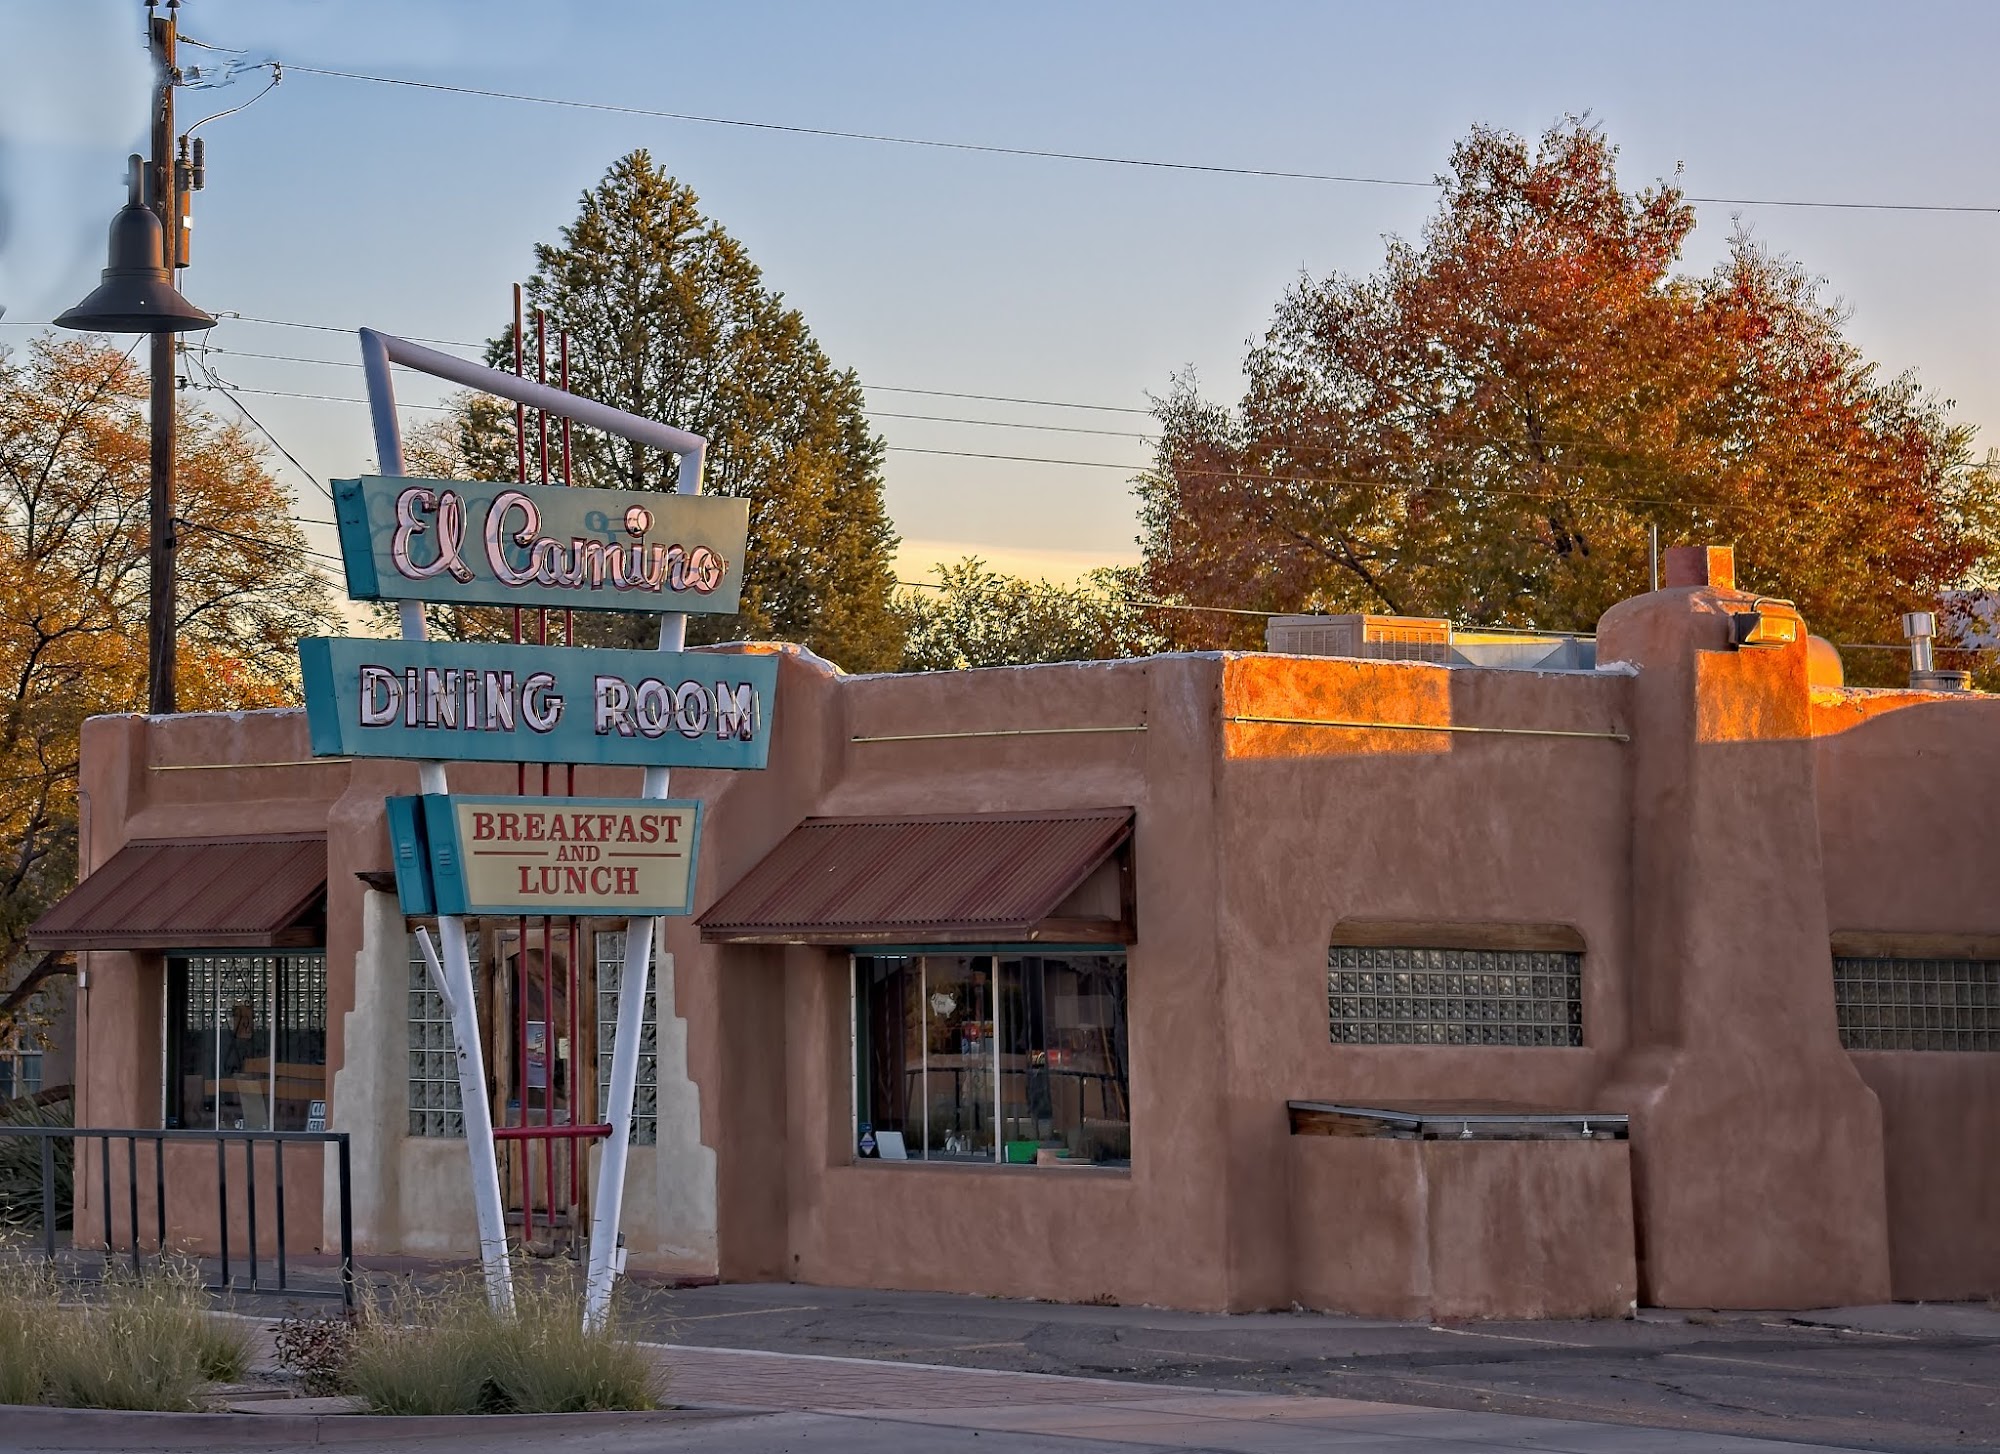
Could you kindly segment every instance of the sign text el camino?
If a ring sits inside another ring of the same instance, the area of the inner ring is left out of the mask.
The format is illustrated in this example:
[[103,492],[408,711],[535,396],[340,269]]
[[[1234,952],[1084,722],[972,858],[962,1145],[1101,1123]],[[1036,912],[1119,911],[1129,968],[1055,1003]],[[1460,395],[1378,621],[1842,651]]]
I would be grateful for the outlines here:
[[359,600],[418,600],[613,611],[731,614],[739,608],[749,502],[729,497],[509,485],[406,478],[367,477],[334,482],[335,510],[350,596]]

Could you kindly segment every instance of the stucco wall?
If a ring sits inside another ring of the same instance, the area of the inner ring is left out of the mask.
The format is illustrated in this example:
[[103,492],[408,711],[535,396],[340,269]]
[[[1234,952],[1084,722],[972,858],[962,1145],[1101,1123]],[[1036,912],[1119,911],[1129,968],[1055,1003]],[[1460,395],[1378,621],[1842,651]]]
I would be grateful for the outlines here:
[[[1835,930],[2000,935],[1975,836],[2000,805],[1999,702],[1807,689],[1804,647],[1732,651],[1725,618],[1748,598],[1682,587],[1624,603],[1604,621],[1598,674],[1507,672],[1396,663],[1208,655],[901,677],[844,677],[805,653],[783,653],[769,769],[759,773],[675,772],[673,790],[707,805],[696,909],[707,907],[806,816],[1132,807],[1137,922],[1127,968],[1134,1157],[1129,1171],[853,1164],[847,957],[822,949],[702,944],[693,919],[668,923],[662,1003],[662,1146],[634,1155],[626,1228],[634,1266],[678,1273],[1240,1308],[1287,1306],[1301,1287],[1364,1286],[1300,1242],[1335,1182],[1300,1200],[1298,1156],[1405,1157],[1397,1151],[1296,1153],[1285,1101],[1501,1100],[1634,1116],[1629,1162],[1643,1297],[1672,1305],[1789,1306],[1981,1292],[2000,1282],[2000,1188],[1985,1152],[2000,1124],[1999,1056],[1846,1055],[1835,1031],[1828,940]],[[332,1124],[355,1137],[357,1235],[364,1251],[457,1254],[473,1246],[461,1144],[404,1134],[405,928],[392,903],[354,878],[389,865],[380,798],[415,786],[407,763],[309,763],[301,713],[92,721],[85,735],[85,860],[95,867],[128,838],[327,829]],[[1558,929],[1583,943],[1584,1045],[1576,1049],[1334,1046],[1327,1031],[1326,951],[1337,925],[1381,923]],[[81,1007],[83,1117],[98,1124],[157,1123],[161,972],[157,958],[93,954]],[[1342,1187],[1352,1259],[1414,1235],[1407,1165]],[[1452,1267],[1533,1263],[1542,1219],[1479,1216],[1447,1240]],[[1437,1215],[1426,1210],[1431,1306],[1517,1314],[1573,1301],[1510,1302],[1470,1272],[1441,1293]],[[1561,1192],[1511,1152],[1479,1152],[1505,1177],[1474,1182],[1454,1208]],[[455,791],[513,791],[512,768],[453,766]],[[578,793],[633,794],[636,771],[581,770]],[[1590,1198],[1612,1198],[1624,1151],[1590,1161]],[[1483,732],[1301,726],[1297,720],[1497,729]]]
[[[1911,957],[2000,954],[2000,893],[1996,895],[1991,854],[1981,849],[2000,813],[2000,699],[1982,695],[1847,690],[1815,692],[1813,703],[1819,813],[1824,838],[1828,916],[1835,934],[1870,936],[1878,951]],[[1870,1050],[1851,1057],[1881,1104],[1884,1124],[1893,1293],[1899,1299],[1991,1297],[2000,1289],[2000,1053]]]
[[1291,1295],[1303,1307],[1399,1319],[1623,1317],[1635,1305],[1637,1278],[1628,1145],[1619,1141],[1466,1141],[1296,1135],[1288,1138]]

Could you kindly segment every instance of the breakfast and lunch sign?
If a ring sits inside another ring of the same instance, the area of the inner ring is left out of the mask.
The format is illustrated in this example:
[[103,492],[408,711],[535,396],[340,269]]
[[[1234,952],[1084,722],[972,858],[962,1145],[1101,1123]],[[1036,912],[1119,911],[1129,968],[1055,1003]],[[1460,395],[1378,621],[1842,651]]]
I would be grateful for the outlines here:
[[[427,861],[429,878],[398,876],[406,913],[476,915],[611,913],[630,918],[690,913],[699,822],[697,803],[653,799],[533,798],[436,794],[392,799],[388,816],[397,863]],[[412,902],[411,893],[428,883],[428,901]]]
[[[317,637],[299,643],[314,755],[431,760],[757,769],[767,762],[777,659],[767,655],[642,651],[454,641]],[[336,513],[349,592],[355,599],[644,612],[733,613],[740,603],[748,502],[718,497],[373,477],[335,482]],[[601,914],[642,917],[691,912],[698,805],[652,799],[486,797],[440,794],[389,799],[388,814],[402,906],[410,914]]]

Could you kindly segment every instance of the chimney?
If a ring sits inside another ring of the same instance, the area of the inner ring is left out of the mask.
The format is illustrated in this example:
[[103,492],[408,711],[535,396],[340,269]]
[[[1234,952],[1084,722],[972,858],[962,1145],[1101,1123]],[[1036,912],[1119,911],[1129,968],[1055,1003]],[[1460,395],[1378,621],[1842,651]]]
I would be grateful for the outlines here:
[[1677,546],[1668,548],[1665,554],[1664,588],[1693,587],[1710,587],[1728,590],[1735,589],[1733,547]]
[[1962,691],[1967,689],[1970,674],[1964,671],[1939,670],[1934,667],[1933,644],[1936,626],[1934,613],[1925,611],[1905,613],[1902,618],[1904,633],[1910,644],[1911,654],[1910,688],[1918,690],[1943,691]]

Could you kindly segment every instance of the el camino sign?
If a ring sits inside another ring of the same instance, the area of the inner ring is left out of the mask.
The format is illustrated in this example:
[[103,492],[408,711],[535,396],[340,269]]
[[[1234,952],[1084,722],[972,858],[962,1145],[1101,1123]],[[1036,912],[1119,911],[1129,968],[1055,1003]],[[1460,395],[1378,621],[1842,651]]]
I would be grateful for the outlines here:
[[422,840],[408,856],[398,844],[398,862],[427,860],[436,913],[467,915],[588,913],[644,917],[690,913],[700,812],[696,803],[641,799],[547,798],[427,795],[410,801],[417,812],[391,814],[392,836],[413,833]]
[[369,476],[334,482],[335,510],[350,597],[360,600],[417,600],[612,611],[732,613],[739,609],[748,521],[748,501],[726,497],[508,485]]
[[313,754],[435,760],[602,764],[750,769],[765,767],[769,743],[768,705],[776,688],[776,656],[730,653],[651,652],[500,644],[320,637],[299,641]]

